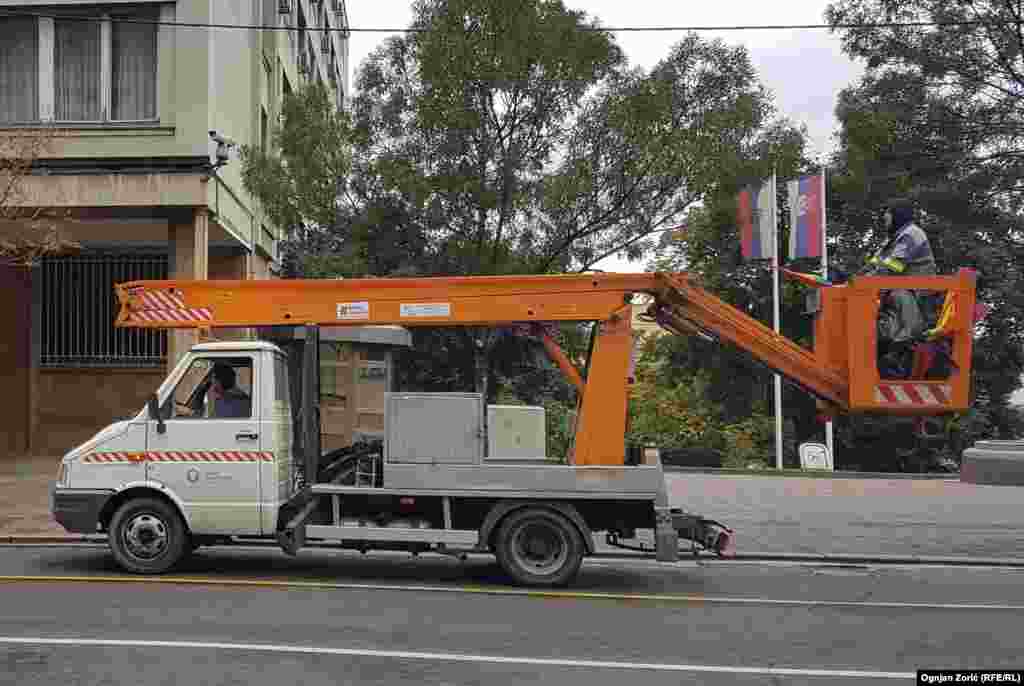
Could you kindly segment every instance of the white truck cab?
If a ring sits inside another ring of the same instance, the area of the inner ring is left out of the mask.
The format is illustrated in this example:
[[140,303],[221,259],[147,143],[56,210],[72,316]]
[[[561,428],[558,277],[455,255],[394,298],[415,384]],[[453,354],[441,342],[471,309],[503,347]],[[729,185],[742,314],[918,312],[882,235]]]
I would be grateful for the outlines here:
[[[137,556],[143,568],[147,558],[159,557],[172,542],[173,528],[179,523],[193,537],[273,535],[279,506],[291,496],[291,444],[292,424],[285,356],[279,347],[265,342],[221,342],[196,345],[186,354],[136,416],[108,426],[63,457],[59,477],[53,489],[52,508],[55,519],[70,532],[81,533],[108,531],[120,539],[112,542],[116,554]],[[145,504],[124,514],[121,508],[132,501]],[[182,521],[175,523],[165,510],[174,510]]]

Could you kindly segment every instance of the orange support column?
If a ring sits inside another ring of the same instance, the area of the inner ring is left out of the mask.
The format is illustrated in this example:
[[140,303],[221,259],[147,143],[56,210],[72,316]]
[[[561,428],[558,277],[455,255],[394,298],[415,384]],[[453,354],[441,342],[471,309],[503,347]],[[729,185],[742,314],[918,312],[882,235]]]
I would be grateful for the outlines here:
[[622,466],[625,461],[625,434],[628,396],[626,379],[633,342],[631,326],[631,308],[627,306],[616,311],[610,319],[599,323],[585,387],[582,397],[580,416],[577,426],[573,462],[578,465]]

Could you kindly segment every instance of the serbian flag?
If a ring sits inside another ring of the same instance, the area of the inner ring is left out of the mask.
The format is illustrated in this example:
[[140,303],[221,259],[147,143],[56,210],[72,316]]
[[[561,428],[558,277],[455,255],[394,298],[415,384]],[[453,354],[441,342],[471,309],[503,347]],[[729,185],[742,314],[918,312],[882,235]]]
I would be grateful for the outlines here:
[[791,217],[789,241],[789,254],[791,259],[821,256],[823,238],[822,195],[823,176],[819,174],[789,181],[787,185]]
[[748,186],[740,192],[738,198],[737,219],[741,241],[743,257],[747,259],[771,259],[774,255],[774,233],[772,223],[771,201],[771,184],[766,182],[758,186]]

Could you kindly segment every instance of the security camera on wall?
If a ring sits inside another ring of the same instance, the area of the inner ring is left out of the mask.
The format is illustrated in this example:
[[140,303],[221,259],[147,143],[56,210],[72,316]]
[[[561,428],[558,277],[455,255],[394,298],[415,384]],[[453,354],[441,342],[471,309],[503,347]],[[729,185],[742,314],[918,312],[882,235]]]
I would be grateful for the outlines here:
[[216,156],[216,166],[222,166],[228,162],[230,158],[230,149],[237,147],[237,143],[231,139],[221,134],[216,130],[209,130],[209,135],[212,140],[217,143]]

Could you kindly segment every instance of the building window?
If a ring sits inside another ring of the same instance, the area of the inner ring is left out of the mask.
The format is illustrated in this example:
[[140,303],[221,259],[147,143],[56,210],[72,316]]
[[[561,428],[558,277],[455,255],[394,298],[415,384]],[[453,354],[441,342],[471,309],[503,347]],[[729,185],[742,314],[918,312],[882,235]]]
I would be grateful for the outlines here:
[[149,121],[157,119],[157,24],[144,22],[159,18],[153,9],[117,6],[108,17],[98,9],[80,8],[53,16],[33,18],[0,18],[0,123],[36,122],[40,120],[66,122]]
[[121,22],[114,22],[112,28],[112,105],[113,119],[121,121],[154,119],[157,115],[157,29],[156,25]]
[[148,368],[164,366],[167,354],[167,335],[166,331],[114,327],[119,308],[113,284],[137,280],[168,279],[168,257],[161,254],[96,254],[84,253],[77,256],[45,259],[41,267],[41,338],[40,365],[45,368],[88,367],[117,367]]
[[0,123],[6,123],[24,121],[37,121],[39,117],[39,72],[38,61],[39,51],[38,44],[39,38],[37,22],[34,18],[2,18],[0,22]]
[[99,23],[77,19],[56,19],[54,23],[54,95],[56,119],[60,121],[94,121],[101,119],[101,76],[102,72],[101,27]]

